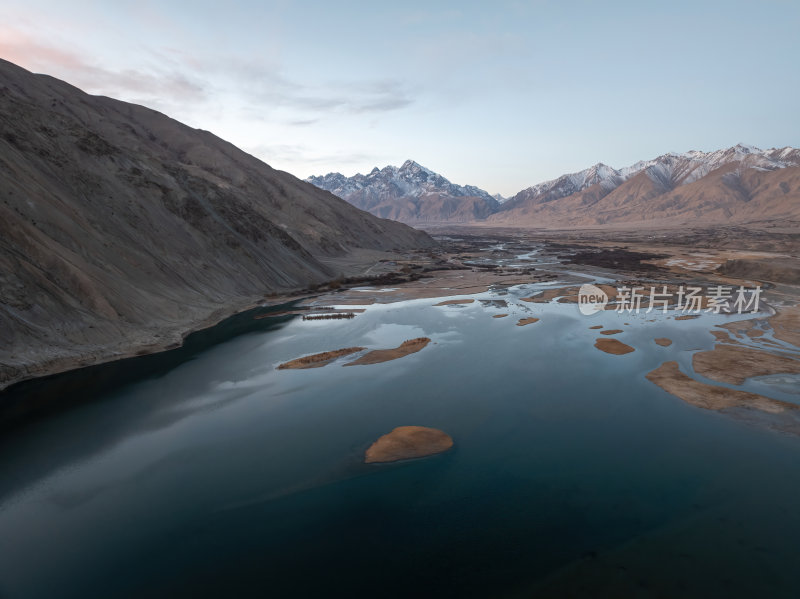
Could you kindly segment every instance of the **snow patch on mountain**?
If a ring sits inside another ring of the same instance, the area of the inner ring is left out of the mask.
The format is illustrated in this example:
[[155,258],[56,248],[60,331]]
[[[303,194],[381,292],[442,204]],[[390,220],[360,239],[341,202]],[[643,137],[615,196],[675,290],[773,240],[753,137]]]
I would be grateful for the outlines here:
[[492,208],[498,204],[498,200],[482,189],[472,185],[460,185],[454,184],[444,177],[412,160],[407,160],[399,167],[389,165],[381,169],[375,167],[368,175],[357,174],[349,178],[339,173],[332,173],[322,176],[311,176],[305,180],[344,199],[358,192],[368,190],[370,195],[390,197],[420,198],[428,194],[440,194],[455,197],[477,197],[485,200]]
[[694,150],[683,153],[668,153],[651,160],[641,161],[629,166],[618,169],[599,163],[587,169],[535,185],[524,190],[515,196],[521,199],[540,198],[540,201],[549,201],[565,197],[584,190],[594,185],[599,185],[605,192],[609,192],[637,174],[644,172],[655,183],[666,188],[672,188],[699,180],[711,172],[727,164],[738,163],[740,168],[752,168],[767,171],[800,165],[800,150],[790,147],[762,150],[754,146],[739,144],[733,147],[710,152],[705,152]]

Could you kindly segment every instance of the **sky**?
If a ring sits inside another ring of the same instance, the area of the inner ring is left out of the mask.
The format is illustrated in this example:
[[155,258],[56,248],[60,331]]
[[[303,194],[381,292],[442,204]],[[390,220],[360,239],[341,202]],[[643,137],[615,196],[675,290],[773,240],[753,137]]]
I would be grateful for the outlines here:
[[800,3],[795,0],[628,2],[559,1],[427,2],[171,1],[3,0],[0,4],[0,56],[30,70],[63,79],[87,91],[149,106],[191,126],[211,131],[277,168],[303,178],[335,171],[350,175],[412,159],[459,184],[470,184],[508,196],[537,183],[602,162],[618,168],[672,151],[713,150],[742,142],[762,148],[800,145]]

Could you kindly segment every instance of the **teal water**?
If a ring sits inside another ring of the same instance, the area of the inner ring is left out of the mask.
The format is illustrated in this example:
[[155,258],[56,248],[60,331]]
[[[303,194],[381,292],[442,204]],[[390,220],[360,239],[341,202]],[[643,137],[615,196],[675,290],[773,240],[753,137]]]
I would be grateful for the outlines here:
[[[0,597],[240,597],[393,596],[514,597],[518,596],[795,597],[800,593],[800,438],[743,417],[695,409],[648,382],[643,376],[666,360],[677,360],[689,373],[692,351],[714,347],[708,328],[726,317],[709,315],[682,323],[659,314],[581,316],[575,305],[519,303],[534,285],[470,297],[508,300],[508,309],[482,305],[433,307],[442,298],[373,305],[353,320],[237,319],[234,337],[209,335],[182,354],[150,358],[148,370],[134,359],[114,366],[114,379],[125,383],[90,387],[84,403],[79,377],[63,394],[70,407],[4,434],[0,447]],[[444,455],[393,464],[363,465],[363,452],[375,439],[401,424],[437,427],[454,437],[455,448]],[[384,349],[421,335],[434,341],[421,352],[384,364],[342,368],[348,358],[319,369],[280,372],[274,367],[297,356],[356,345]],[[594,349],[595,323],[626,331],[615,337],[637,348],[634,353],[615,357]],[[796,379],[781,377],[747,383],[770,397],[798,402]],[[84,373],[87,385],[104,375],[97,369]],[[670,337],[674,345],[664,348],[653,344],[656,337]],[[537,324],[517,327],[518,318],[541,317]]]

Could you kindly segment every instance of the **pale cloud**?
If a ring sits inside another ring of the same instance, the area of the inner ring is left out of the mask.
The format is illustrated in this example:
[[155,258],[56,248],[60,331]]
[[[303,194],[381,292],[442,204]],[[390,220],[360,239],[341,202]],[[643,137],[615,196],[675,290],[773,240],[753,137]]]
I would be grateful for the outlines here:
[[311,84],[300,82],[285,76],[275,67],[233,58],[228,58],[210,66],[219,76],[227,78],[235,88],[244,90],[250,104],[275,108],[288,108],[312,115],[300,120],[319,119],[328,114],[358,114],[388,112],[403,109],[414,103],[412,88],[400,80],[394,79],[366,80],[345,80],[327,81]]
[[317,119],[299,119],[297,120],[291,120],[284,123],[292,126],[296,126],[300,127],[312,125],[320,121]]
[[201,80],[173,69],[168,70],[157,68],[148,70],[129,68],[114,70],[102,66],[77,52],[53,46],[40,40],[26,32],[3,25],[0,29],[0,56],[31,71],[54,75],[90,93],[104,95],[136,101],[158,109],[170,108],[181,105],[202,103],[208,99],[206,85]]
[[278,144],[260,144],[245,148],[247,152],[274,166],[279,163],[296,165],[300,164],[314,166],[329,164],[358,164],[371,161],[376,163],[376,157],[365,153],[343,151],[331,152],[321,151],[317,148],[302,144]]
[[[66,49],[42,40],[28,32],[3,25],[0,29],[0,56],[28,69],[57,76],[89,92],[134,101],[167,112],[178,110],[181,116],[222,102],[240,104],[240,111],[250,119],[288,123],[297,126],[307,126],[333,115],[379,114],[403,109],[414,103],[410,88],[398,80],[334,81],[306,84],[284,76],[275,61],[221,55],[203,57],[172,48],[150,49],[134,68],[109,69],[80,51]],[[273,115],[277,110],[290,114],[276,119]]]
[[[263,159],[302,175],[359,168],[411,158],[451,175],[508,195],[530,185],[597,162],[624,164],[672,149],[719,147],[740,140],[767,146],[796,145],[796,101],[800,84],[796,63],[800,4],[788,0],[743,11],[722,11],[679,0],[667,6],[640,2],[619,14],[602,3],[581,2],[581,8],[548,0],[506,0],[493,4],[466,2],[444,5],[419,0],[396,4],[351,6],[283,1],[235,3],[141,0],[57,2],[53,0],[1,0],[0,5],[0,55],[36,72],[45,72],[89,91],[151,106],[187,124],[209,130],[243,148],[278,143],[260,149]],[[687,68],[701,55],[715,56],[714,69]],[[770,48],[768,60],[751,48]],[[769,110],[764,110],[764,90],[769,89]],[[681,29],[680,45],[669,32]],[[742,72],[748,73],[748,85],[742,86]]]
[[59,69],[76,70],[84,66],[83,60],[75,53],[43,44],[25,32],[0,23],[0,56],[9,61],[29,69],[38,70],[55,67]]

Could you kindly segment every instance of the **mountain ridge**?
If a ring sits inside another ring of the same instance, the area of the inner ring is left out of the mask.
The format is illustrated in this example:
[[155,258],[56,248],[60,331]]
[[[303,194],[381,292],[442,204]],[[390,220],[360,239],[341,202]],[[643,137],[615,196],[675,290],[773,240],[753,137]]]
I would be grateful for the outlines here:
[[306,181],[330,192],[358,207],[382,218],[388,218],[411,224],[443,222],[466,222],[493,214],[501,203],[487,192],[475,186],[454,184],[441,175],[409,159],[399,167],[389,165],[381,169],[375,167],[366,175],[359,173],[351,177],[336,173],[308,177]]
[[[452,224],[527,227],[575,227],[630,223],[635,226],[644,223],[679,225],[699,218],[710,224],[736,223],[758,219],[792,218],[800,220],[800,189],[794,185],[794,169],[800,168],[800,150],[789,146],[764,150],[741,143],[731,147],[707,152],[695,150],[681,153],[671,152],[617,169],[601,162],[584,169],[527,187],[510,198],[494,197],[477,187],[452,184],[442,176],[408,159],[401,167],[389,166],[349,177],[336,173],[305,179],[364,209],[382,217],[420,225]],[[759,211],[745,205],[753,198],[757,195]],[[771,193],[770,186],[779,189],[781,193]]]
[[0,59],[0,217],[0,374],[0,388],[25,378],[180,344],[183,334],[264,300],[268,294],[284,293],[325,282],[340,275],[328,259],[356,252],[433,246],[433,240],[424,233],[362,212],[335,196],[269,166],[209,132],[194,129],[148,108],[86,93],[51,76],[36,75]]
[[[526,188],[504,203],[496,213],[485,219],[486,224],[501,224],[505,226],[591,226],[611,224],[650,224],[679,225],[700,220],[709,224],[728,224],[782,218],[800,219],[800,187],[794,182],[800,170],[800,150],[789,146],[764,150],[742,144],[710,152],[692,151],[681,153],[672,152],[619,169],[601,164]],[[773,193],[775,187],[781,193]]]
[[741,143],[729,148],[708,152],[692,150],[682,153],[669,152],[650,160],[643,160],[619,169],[600,163],[578,172],[565,174],[557,178],[539,183],[524,189],[510,199],[509,203],[522,194],[531,195],[538,195],[563,186],[568,182],[574,187],[567,195],[588,187],[587,181],[594,183],[600,183],[606,187],[616,187],[623,182],[642,171],[646,171],[655,180],[660,179],[662,183],[670,182],[674,185],[688,184],[704,176],[723,165],[735,161],[744,162],[747,168],[760,168],[768,170],[800,165],[800,151],[789,146],[764,150]]

